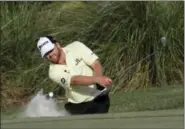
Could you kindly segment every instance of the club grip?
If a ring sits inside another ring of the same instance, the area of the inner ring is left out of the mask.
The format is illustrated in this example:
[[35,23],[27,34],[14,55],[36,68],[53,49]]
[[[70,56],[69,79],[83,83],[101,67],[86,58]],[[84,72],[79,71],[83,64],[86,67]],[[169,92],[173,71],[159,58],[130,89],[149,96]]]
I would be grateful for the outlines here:
[[106,87],[104,87],[98,84],[96,84],[96,88],[101,91],[102,90]]

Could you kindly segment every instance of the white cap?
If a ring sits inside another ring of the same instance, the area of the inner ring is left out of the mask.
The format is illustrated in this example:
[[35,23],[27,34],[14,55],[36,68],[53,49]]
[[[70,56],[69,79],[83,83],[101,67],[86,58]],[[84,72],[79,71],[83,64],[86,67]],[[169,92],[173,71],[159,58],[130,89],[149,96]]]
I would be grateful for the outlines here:
[[42,57],[48,52],[52,50],[53,48],[54,50],[54,44],[46,37],[40,37],[40,38],[37,43],[37,48],[38,48],[40,52]]

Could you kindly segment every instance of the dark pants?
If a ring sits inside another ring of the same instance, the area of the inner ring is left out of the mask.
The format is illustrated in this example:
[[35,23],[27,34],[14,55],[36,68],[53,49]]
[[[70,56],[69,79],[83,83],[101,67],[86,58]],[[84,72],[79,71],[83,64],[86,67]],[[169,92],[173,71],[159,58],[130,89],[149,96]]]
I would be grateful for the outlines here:
[[109,95],[107,94],[108,95],[97,96],[94,100],[87,102],[85,102],[77,104],[71,103],[69,102],[65,104],[65,109],[72,115],[88,114],[95,114],[108,113],[109,109],[110,103]]

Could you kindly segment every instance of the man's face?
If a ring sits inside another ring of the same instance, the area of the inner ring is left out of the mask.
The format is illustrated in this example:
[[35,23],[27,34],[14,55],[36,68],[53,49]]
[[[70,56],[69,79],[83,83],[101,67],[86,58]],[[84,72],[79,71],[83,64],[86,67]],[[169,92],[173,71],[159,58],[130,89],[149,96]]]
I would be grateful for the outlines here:
[[49,52],[45,55],[45,57],[47,60],[52,62],[53,63],[58,63],[59,59],[60,59],[61,51],[58,47],[59,46],[55,45],[54,49]]

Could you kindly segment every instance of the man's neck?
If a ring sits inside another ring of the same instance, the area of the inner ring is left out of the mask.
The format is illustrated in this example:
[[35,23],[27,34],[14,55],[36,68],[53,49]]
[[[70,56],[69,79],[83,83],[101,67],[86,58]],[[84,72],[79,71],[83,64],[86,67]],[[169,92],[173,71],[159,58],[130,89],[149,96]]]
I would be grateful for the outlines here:
[[59,59],[58,64],[66,65],[66,60],[60,60]]
[[[60,60],[59,58],[58,64],[66,65],[66,56],[64,52],[64,51],[61,50],[62,55],[61,53],[60,58]],[[63,56],[63,57],[62,58],[62,56]]]

